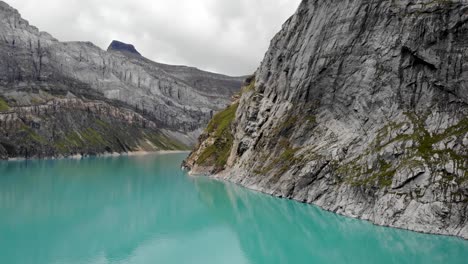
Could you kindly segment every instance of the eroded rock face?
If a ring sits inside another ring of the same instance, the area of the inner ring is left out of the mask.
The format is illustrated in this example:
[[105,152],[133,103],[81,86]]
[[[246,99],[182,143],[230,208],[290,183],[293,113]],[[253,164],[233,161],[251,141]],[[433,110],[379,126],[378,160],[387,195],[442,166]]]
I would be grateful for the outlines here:
[[201,141],[200,146],[185,163],[193,174],[206,171],[217,172],[217,177],[277,196],[315,204],[327,210],[348,216],[368,220],[376,224],[432,233],[458,236],[468,239],[468,148],[466,141],[468,129],[468,2],[459,0],[445,1],[413,0],[389,1],[348,1],[334,0],[314,1],[310,0],[302,2],[294,16],[289,19],[272,41],[268,51],[256,74],[254,87],[244,88],[235,119],[232,123],[231,133],[234,138],[227,161],[220,172],[204,160],[203,166],[196,160],[208,145]]
[[[60,42],[45,32],[41,32],[22,18],[19,13],[4,2],[0,1],[0,97],[11,110],[20,110],[26,107],[38,106],[59,101],[69,95],[85,102],[102,102],[113,107],[122,108],[123,113],[128,110],[154,124],[153,133],[167,135],[172,140],[186,146],[194,145],[198,136],[215,112],[225,107],[230,103],[232,95],[240,89],[242,78],[232,77],[206,72],[191,67],[166,65],[153,62],[141,56],[133,46],[122,43],[114,42],[108,52],[88,42]],[[6,144],[15,145],[11,140],[10,134],[4,130],[0,134],[0,140]],[[45,98],[42,94],[49,94]]]
[[[104,153],[121,153],[135,151],[184,150],[187,146],[180,142],[173,139],[171,133],[158,128],[156,124],[131,110],[115,106],[99,100],[86,100],[70,97],[60,98],[43,93],[35,96],[36,104],[28,106],[12,107],[7,110],[0,112],[0,159],[17,158],[65,157],[75,155],[96,155]],[[25,98],[30,96],[24,93]]]

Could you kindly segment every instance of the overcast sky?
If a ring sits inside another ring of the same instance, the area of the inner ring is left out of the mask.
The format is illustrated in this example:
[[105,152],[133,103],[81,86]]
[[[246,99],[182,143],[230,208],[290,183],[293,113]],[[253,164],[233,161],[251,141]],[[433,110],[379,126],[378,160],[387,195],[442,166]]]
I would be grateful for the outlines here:
[[252,73],[259,65],[272,37],[278,32],[285,20],[295,12],[300,0],[5,0],[19,11],[25,19],[43,31],[47,31],[60,40],[65,41],[74,40],[91,41],[105,50],[113,39],[133,44],[144,56],[159,62],[193,66],[203,69],[233,75],[244,75]]

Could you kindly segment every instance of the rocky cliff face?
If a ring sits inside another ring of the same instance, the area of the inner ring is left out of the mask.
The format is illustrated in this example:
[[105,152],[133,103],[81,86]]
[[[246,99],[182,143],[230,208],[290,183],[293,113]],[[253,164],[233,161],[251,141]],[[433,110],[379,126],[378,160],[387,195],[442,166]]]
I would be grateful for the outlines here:
[[347,216],[368,220],[376,224],[438,234],[460,236],[468,240],[468,3],[459,0],[443,1],[421,0],[380,1],[304,0],[294,16],[290,18],[272,41],[269,49],[254,78],[248,81],[239,101],[213,119],[196,149],[184,164],[195,174],[215,173],[217,177],[277,196],[315,204],[325,209]]
[[[105,153],[119,153],[135,151],[180,150],[186,149],[186,145],[176,140],[172,139],[170,134],[158,128],[156,124],[131,110],[114,106],[99,100],[93,101],[69,97],[58,98],[42,93],[34,98],[37,102],[33,105],[12,107],[0,113],[1,136],[0,147],[0,158],[5,159],[15,157],[29,158],[36,157],[61,157],[73,155],[95,155]],[[49,98],[39,103],[40,98]]]
[[[140,56],[133,46],[114,41],[108,52],[104,51],[91,43],[85,42],[60,42],[48,34],[40,31],[21,18],[19,12],[0,0],[0,112],[0,119],[9,125],[0,127],[0,142],[4,145],[0,149],[0,157],[27,156],[42,156],[59,152],[64,155],[80,152],[100,153],[104,148],[113,151],[136,150],[143,146],[137,142],[145,142],[154,135],[165,140],[165,144],[159,145],[155,143],[155,149],[164,149],[168,146],[186,147],[195,144],[196,138],[215,112],[223,108],[230,103],[231,97],[241,87],[241,79],[202,71],[194,68],[159,64]],[[117,141],[90,147],[91,142],[85,142],[73,148],[58,148],[58,141],[70,139],[65,136],[70,133],[77,133],[83,142],[82,132],[89,126],[104,139],[115,137],[120,141],[129,141],[124,144],[113,144]],[[44,142],[36,140],[34,149],[20,140],[23,135],[16,130],[19,126],[23,126],[43,138]],[[124,138],[113,133],[131,127],[136,134],[128,132]],[[94,126],[96,120],[101,120],[108,124],[108,129]],[[73,107],[65,106],[69,99],[73,100]],[[48,115],[54,115],[54,120]],[[40,128],[32,124],[39,124]],[[110,116],[105,115],[112,112]]]

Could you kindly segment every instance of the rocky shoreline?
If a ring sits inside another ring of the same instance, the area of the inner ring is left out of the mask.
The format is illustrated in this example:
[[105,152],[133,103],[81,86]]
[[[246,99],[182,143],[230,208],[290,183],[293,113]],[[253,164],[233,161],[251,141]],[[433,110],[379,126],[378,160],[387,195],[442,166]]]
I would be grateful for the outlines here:
[[239,179],[235,179],[228,175],[236,174],[239,172],[224,172],[220,174],[209,174],[210,168],[197,168],[201,170],[196,172],[185,167],[182,168],[192,177],[207,177],[211,179],[238,185],[245,188],[281,199],[285,199],[292,200],[299,203],[308,204],[319,207],[320,209],[346,217],[362,220],[378,226],[393,228],[414,232],[433,235],[437,235],[453,237],[457,237],[461,239],[468,240],[467,234],[462,230],[455,232],[446,231],[436,227],[430,226],[413,226],[410,224],[397,223],[397,224],[381,222],[376,221],[370,218],[364,218],[360,216],[349,214],[345,211],[336,211],[331,207],[325,207],[319,204],[313,202],[311,203],[301,199],[301,197],[284,197],[273,190],[268,190],[256,184],[251,185],[243,182]]
[[0,159],[19,158],[31,159],[36,158],[82,156],[88,155],[93,156],[105,153],[123,153],[137,151],[187,150],[190,139],[179,136],[181,141],[175,140],[170,131],[163,130],[153,121],[137,113],[130,108],[118,107],[109,102],[103,101],[77,98],[70,94],[64,98],[42,93],[40,94],[22,94],[22,98],[32,97],[37,104],[21,106],[13,106],[4,111],[0,111]]
[[119,152],[111,153],[99,153],[95,155],[86,155],[88,154],[81,155],[81,154],[69,156],[57,156],[36,158],[32,158],[28,159],[19,157],[20,158],[9,158],[3,161],[13,162],[15,161],[38,160],[52,160],[73,159],[77,160],[82,159],[95,157],[99,158],[112,157],[125,157],[142,156],[160,154],[178,154],[189,153],[189,151],[177,150],[163,150],[159,151],[139,151],[125,152],[117,153]]

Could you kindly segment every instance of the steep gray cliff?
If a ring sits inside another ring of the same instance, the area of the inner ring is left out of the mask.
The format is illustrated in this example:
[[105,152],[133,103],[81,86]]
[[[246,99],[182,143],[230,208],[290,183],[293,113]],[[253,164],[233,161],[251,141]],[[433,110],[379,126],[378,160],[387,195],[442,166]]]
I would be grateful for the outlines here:
[[[143,149],[155,150],[160,149],[185,148],[194,144],[203,127],[207,124],[213,114],[229,104],[233,95],[239,91],[242,78],[232,77],[206,72],[191,67],[166,65],[153,62],[140,55],[132,45],[113,44],[107,52],[88,42],[60,42],[45,32],[41,32],[23,19],[17,11],[0,0],[0,121],[0,158],[19,156],[26,157],[57,155],[67,155],[79,153],[99,153],[107,151],[119,152]],[[84,132],[90,127],[97,136],[104,138],[104,142],[86,140]],[[34,136],[32,142],[25,140],[24,133],[17,127],[22,127]],[[105,121],[107,128],[96,124],[96,120]],[[63,140],[69,142],[67,149],[62,146]],[[70,138],[77,134],[79,142]],[[72,100],[72,107],[66,104]],[[150,140],[154,146],[147,146]],[[125,132],[125,136],[116,132]]]
[[184,164],[194,174],[208,174],[277,196],[314,204],[342,215],[368,220],[376,224],[438,234],[460,236],[468,240],[468,2],[459,0],[401,0],[397,1],[377,0],[373,1],[363,0],[304,0],[293,17],[286,22],[280,32],[275,36],[255,77],[248,81],[242,91],[241,99],[223,112],[215,116],[200,139],[200,143]]

